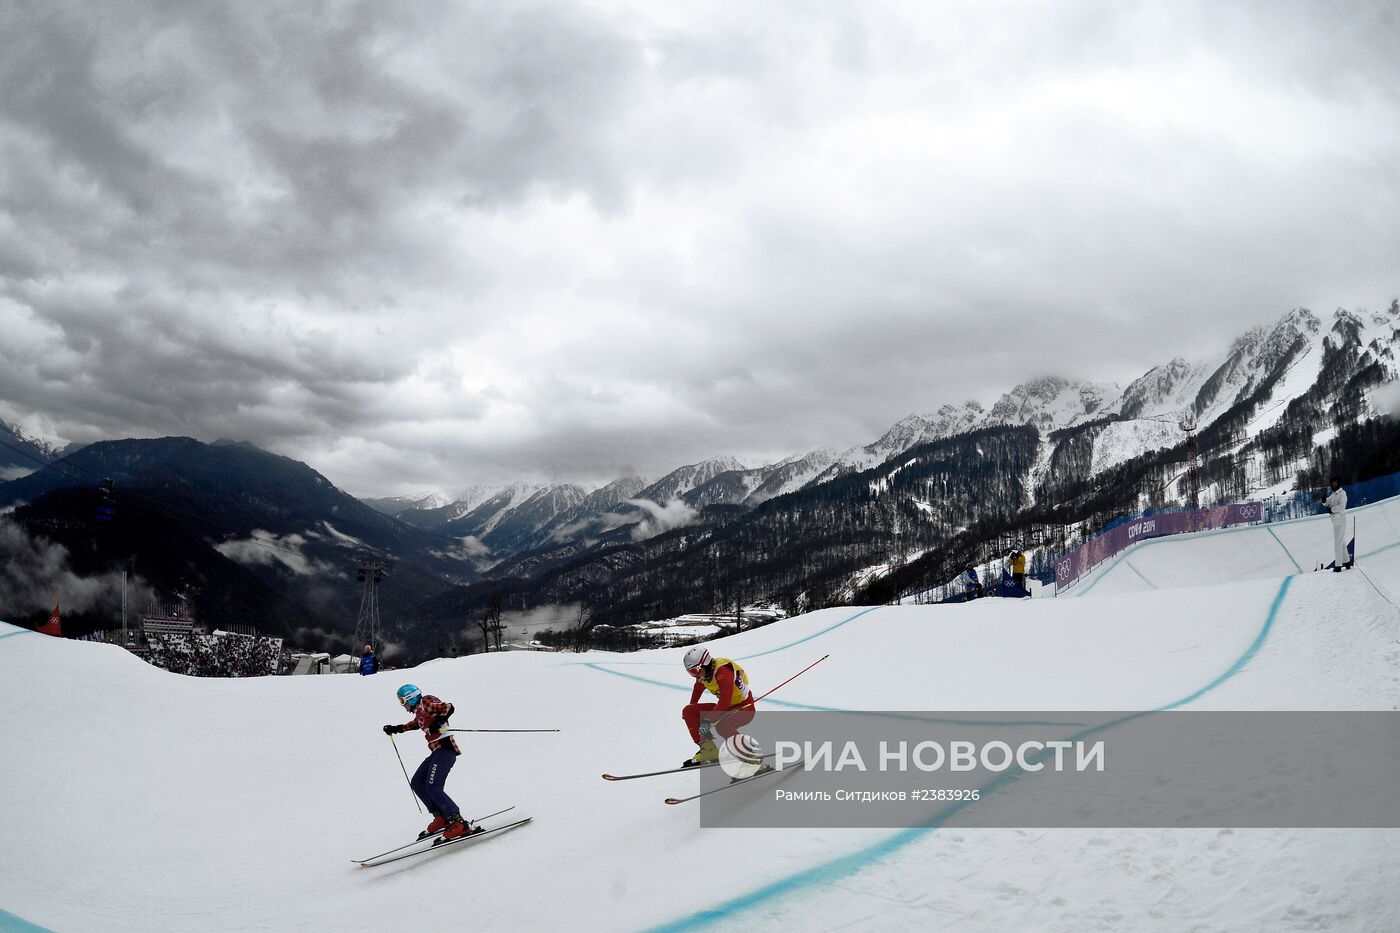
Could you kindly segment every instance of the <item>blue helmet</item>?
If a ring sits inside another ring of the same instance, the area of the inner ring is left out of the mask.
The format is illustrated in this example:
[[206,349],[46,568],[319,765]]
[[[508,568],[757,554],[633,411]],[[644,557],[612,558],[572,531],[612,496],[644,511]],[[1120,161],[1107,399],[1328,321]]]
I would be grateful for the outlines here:
[[405,684],[397,690],[397,697],[409,710],[413,710],[418,704],[421,699],[422,693],[419,687],[411,684]]

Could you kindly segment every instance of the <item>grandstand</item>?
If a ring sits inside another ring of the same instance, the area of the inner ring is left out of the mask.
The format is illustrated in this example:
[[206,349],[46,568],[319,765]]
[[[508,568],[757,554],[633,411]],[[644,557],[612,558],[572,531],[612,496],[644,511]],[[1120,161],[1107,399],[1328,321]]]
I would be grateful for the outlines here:
[[253,636],[217,630],[208,636],[177,633],[148,634],[148,662],[170,672],[203,677],[246,677],[276,675],[280,671],[283,639],[279,637]]

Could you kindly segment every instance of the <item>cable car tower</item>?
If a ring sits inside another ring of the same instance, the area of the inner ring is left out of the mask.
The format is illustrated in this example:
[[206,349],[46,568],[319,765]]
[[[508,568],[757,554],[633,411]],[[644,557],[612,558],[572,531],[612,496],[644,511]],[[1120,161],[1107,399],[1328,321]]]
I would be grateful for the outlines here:
[[379,640],[380,620],[377,591],[379,583],[388,571],[381,561],[370,561],[357,564],[357,580],[362,586],[362,597],[355,629],[355,646],[357,651],[363,644],[370,644],[377,653],[381,648]]
[[1192,509],[1199,509],[1200,487],[1199,454],[1196,433],[1197,424],[1195,414],[1190,412],[1183,414],[1179,426],[1185,434],[1187,461],[1185,496],[1187,506]]

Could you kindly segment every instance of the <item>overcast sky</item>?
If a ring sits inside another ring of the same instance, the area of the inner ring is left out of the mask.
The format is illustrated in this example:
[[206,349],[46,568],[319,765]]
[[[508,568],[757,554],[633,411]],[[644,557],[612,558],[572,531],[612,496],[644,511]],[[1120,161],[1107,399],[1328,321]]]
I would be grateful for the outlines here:
[[0,6],[0,419],[62,441],[173,434],[245,439],[307,462],[356,495],[390,495],[510,479],[602,481],[630,469],[648,475],[719,453],[757,462],[812,448],[868,443],[899,417],[972,397],[988,404],[1014,384],[1044,373],[1125,383],[1173,355],[1212,355],[1248,326],[1275,320],[1290,308],[1381,307],[1400,292],[1400,23],[1390,3],[700,3],[382,2],[297,4],[13,1]]

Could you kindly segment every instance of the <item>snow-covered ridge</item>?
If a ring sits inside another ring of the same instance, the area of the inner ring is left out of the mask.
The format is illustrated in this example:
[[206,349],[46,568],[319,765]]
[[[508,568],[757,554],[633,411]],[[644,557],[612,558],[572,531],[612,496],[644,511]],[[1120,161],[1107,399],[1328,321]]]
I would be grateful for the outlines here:
[[638,497],[660,504],[683,498],[686,494],[716,478],[720,474],[745,471],[747,467],[733,456],[721,456],[681,467],[667,474],[651,485],[642,490]]
[[385,514],[396,516],[402,512],[440,509],[451,504],[452,500],[442,494],[432,493],[425,496],[401,496],[360,500],[372,508]]
[[979,426],[999,424],[1019,425],[1028,424],[1035,427],[1043,434],[1093,419],[1120,396],[1121,391],[1116,384],[1080,382],[1054,377],[1046,377],[1022,384],[1003,396],[990,410]]
[[877,443],[845,452],[812,482],[826,481],[847,472],[870,468],[922,443],[996,424],[1031,424],[1044,436],[1059,429],[1100,422],[1093,439],[1092,471],[1096,473],[1143,454],[1179,443],[1184,436],[1183,423],[1202,429],[1257,391],[1269,388],[1260,411],[1247,427],[1253,437],[1282,418],[1288,402],[1306,393],[1317,380],[1328,348],[1358,347],[1386,368],[1392,379],[1397,375],[1397,350],[1400,346],[1400,305],[1394,304],[1386,312],[1358,314],[1338,308],[1329,327],[1307,308],[1290,311],[1272,325],[1251,328],[1217,356],[1193,361],[1177,358],[1153,367],[1120,391],[1117,386],[1052,377],[1031,380],[1011,390],[984,412],[975,401],[959,407],[945,405],[933,416],[910,415],[896,423]]

